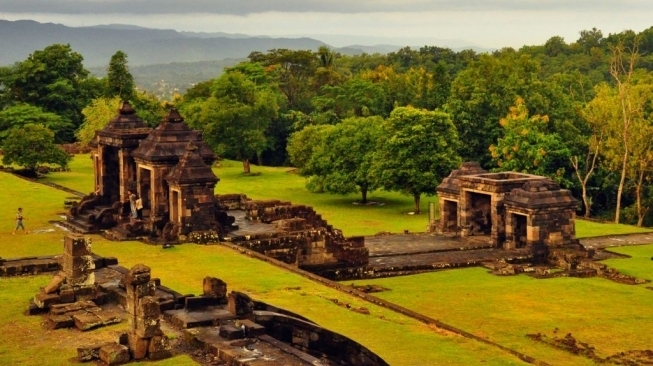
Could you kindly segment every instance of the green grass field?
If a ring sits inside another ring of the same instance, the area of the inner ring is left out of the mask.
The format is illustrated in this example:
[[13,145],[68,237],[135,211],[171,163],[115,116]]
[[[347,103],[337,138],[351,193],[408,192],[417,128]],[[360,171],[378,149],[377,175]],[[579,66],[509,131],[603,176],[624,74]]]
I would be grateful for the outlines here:
[[[571,333],[579,340],[594,346],[601,358],[625,350],[650,348],[650,329],[653,324],[653,291],[646,289],[647,285],[629,286],[598,278],[587,279],[567,278],[536,280],[526,276],[495,277],[478,267],[369,281],[357,281],[357,284],[378,284],[392,290],[375,295],[553,365],[590,365],[591,361],[533,341],[525,335],[540,332],[552,337],[556,327],[561,335]],[[432,328],[416,321],[346,295],[219,246],[181,245],[169,251],[135,242],[110,242],[94,236],[93,250],[101,255],[116,256],[125,267],[144,262],[164,284],[181,292],[200,293],[203,276],[214,276],[225,280],[230,288],[247,292],[256,298],[301,314],[326,327],[355,339],[380,355],[392,365],[480,364],[495,365],[522,364],[520,360],[496,348]],[[428,215],[406,215],[412,208],[412,199],[395,193],[377,192],[370,199],[385,202],[384,206],[362,207],[350,204],[359,197],[309,193],[304,188],[304,179],[283,168],[252,167],[260,176],[242,176],[240,163],[225,162],[214,171],[221,178],[216,193],[244,193],[255,199],[279,199],[311,205],[333,225],[344,230],[346,235],[372,234],[381,231],[424,231]],[[7,208],[0,212],[0,258],[61,253],[62,233],[38,231],[51,228],[46,221],[56,219],[68,194],[0,172],[0,185]],[[29,298],[49,279],[46,275],[28,278],[0,279],[0,333],[9,335],[0,343],[0,364],[21,363],[39,365],[60,365],[74,355],[74,347],[66,344],[54,357],[27,357],[52,349],[21,334],[40,334],[38,318],[21,315]],[[653,245],[610,249],[633,258],[613,259],[605,262],[625,273],[653,280]],[[92,190],[91,160],[84,156],[77,156],[71,164],[72,172],[52,173],[46,179],[83,192]],[[583,237],[650,230],[623,225],[604,224],[578,220],[577,235]],[[26,224],[35,234],[11,236],[15,208],[19,205],[25,207]],[[363,315],[335,305],[333,297],[357,307],[367,307],[372,314]],[[178,364],[190,363],[187,358],[176,358]],[[422,210],[426,210],[429,198],[424,198]]]

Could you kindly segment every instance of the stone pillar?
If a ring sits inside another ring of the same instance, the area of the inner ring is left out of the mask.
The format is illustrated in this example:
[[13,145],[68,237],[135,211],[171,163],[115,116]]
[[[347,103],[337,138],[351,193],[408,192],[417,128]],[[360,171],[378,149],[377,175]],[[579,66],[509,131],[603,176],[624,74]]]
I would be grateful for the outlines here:
[[75,286],[89,286],[95,284],[95,264],[92,257],[91,246],[91,239],[75,234],[69,234],[64,237],[64,249],[62,266],[66,279],[66,283]]
[[160,328],[160,306],[158,300],[154,297],[156,288],[155,284],[150,277],[150,268],[141,264],[137,264],[125,275],[124,279],[127,295],[126,309],[128,313],[129,321],[131,327],[128,333],[128,344],[132,358],[136,360],[142,359],[147,357],[154,360],[166,358],[171,356],[171,348],[168,338],[164,335]]

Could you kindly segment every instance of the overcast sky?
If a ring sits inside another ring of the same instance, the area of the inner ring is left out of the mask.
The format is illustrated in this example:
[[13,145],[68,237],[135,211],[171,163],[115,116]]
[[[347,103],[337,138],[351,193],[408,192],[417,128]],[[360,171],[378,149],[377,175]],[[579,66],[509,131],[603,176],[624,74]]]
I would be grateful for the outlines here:
[[[457,42],[484,47],[498,48],[508,46],[517,48],[525,44],[532,45],[542,44],[553,35],[563,36],[569,44],[578,39],[579,31],[595,27],[603,31],[604,35],[630,29],[639,32],[653,25],[653,0],[400,0],[111,0],[0,0],[0,16],[6,20],[31,19],[41,22],[60,23],[71,26],[83,26],[117,23],[183,31],[241,33],[253,35],[288,36],[315,36],[323,35],[322,39],[334,46],[343,46],[354,43],[364,36],[371,42],[392,38],[405,44],[421,45],[427,43],[455,47]],[[326,35],[347,36],[338,38]]]

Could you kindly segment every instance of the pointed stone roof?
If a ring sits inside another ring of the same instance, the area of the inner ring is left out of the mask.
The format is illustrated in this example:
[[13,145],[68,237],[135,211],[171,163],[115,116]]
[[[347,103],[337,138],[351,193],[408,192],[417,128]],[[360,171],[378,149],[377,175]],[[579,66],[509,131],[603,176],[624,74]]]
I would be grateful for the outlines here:
[[122,147],[134,147],[138,145],[138,141],[146,137],[152,131],[143,120],[139,118],[132,106],[125,100],[118,110],[118,114],[101,130],[97,132],[97,140],[98,144]]
[[191,140],[197,146],[198,153],[207,165],[211,165],[217,158],[213,152],[201,138],[198,132],[192,129],[185,123],[183,118],[174,107],[158,126],[142,141],[137,149],[132,154],[135,158],[150,162],[176,164],[185,153],[187,145]]
[[208,165],[203,160],[199,153],[199,149],[195,142],[191,140],[187,144],[184,155],[180,159],[179,163],[171,170],[165,179],[170,183],[181,184],[205,183],[216,184],[219,180]]

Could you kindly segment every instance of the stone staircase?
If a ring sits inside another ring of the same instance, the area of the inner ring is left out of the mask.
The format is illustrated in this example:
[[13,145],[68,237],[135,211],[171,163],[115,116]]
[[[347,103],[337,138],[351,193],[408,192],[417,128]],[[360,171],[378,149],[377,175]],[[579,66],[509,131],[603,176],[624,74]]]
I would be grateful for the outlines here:
[[108,205],[100,205],[102,206],[97,206],[85,211],[82,213],[75,216],[68,214],[66,221],[59,222],[59,224],[74,233],[87,234],[91,234],[100,233],[107,228],[102,226],[93,219],[96,218],[101,214],[102,210],[110,208],[112,207]]

